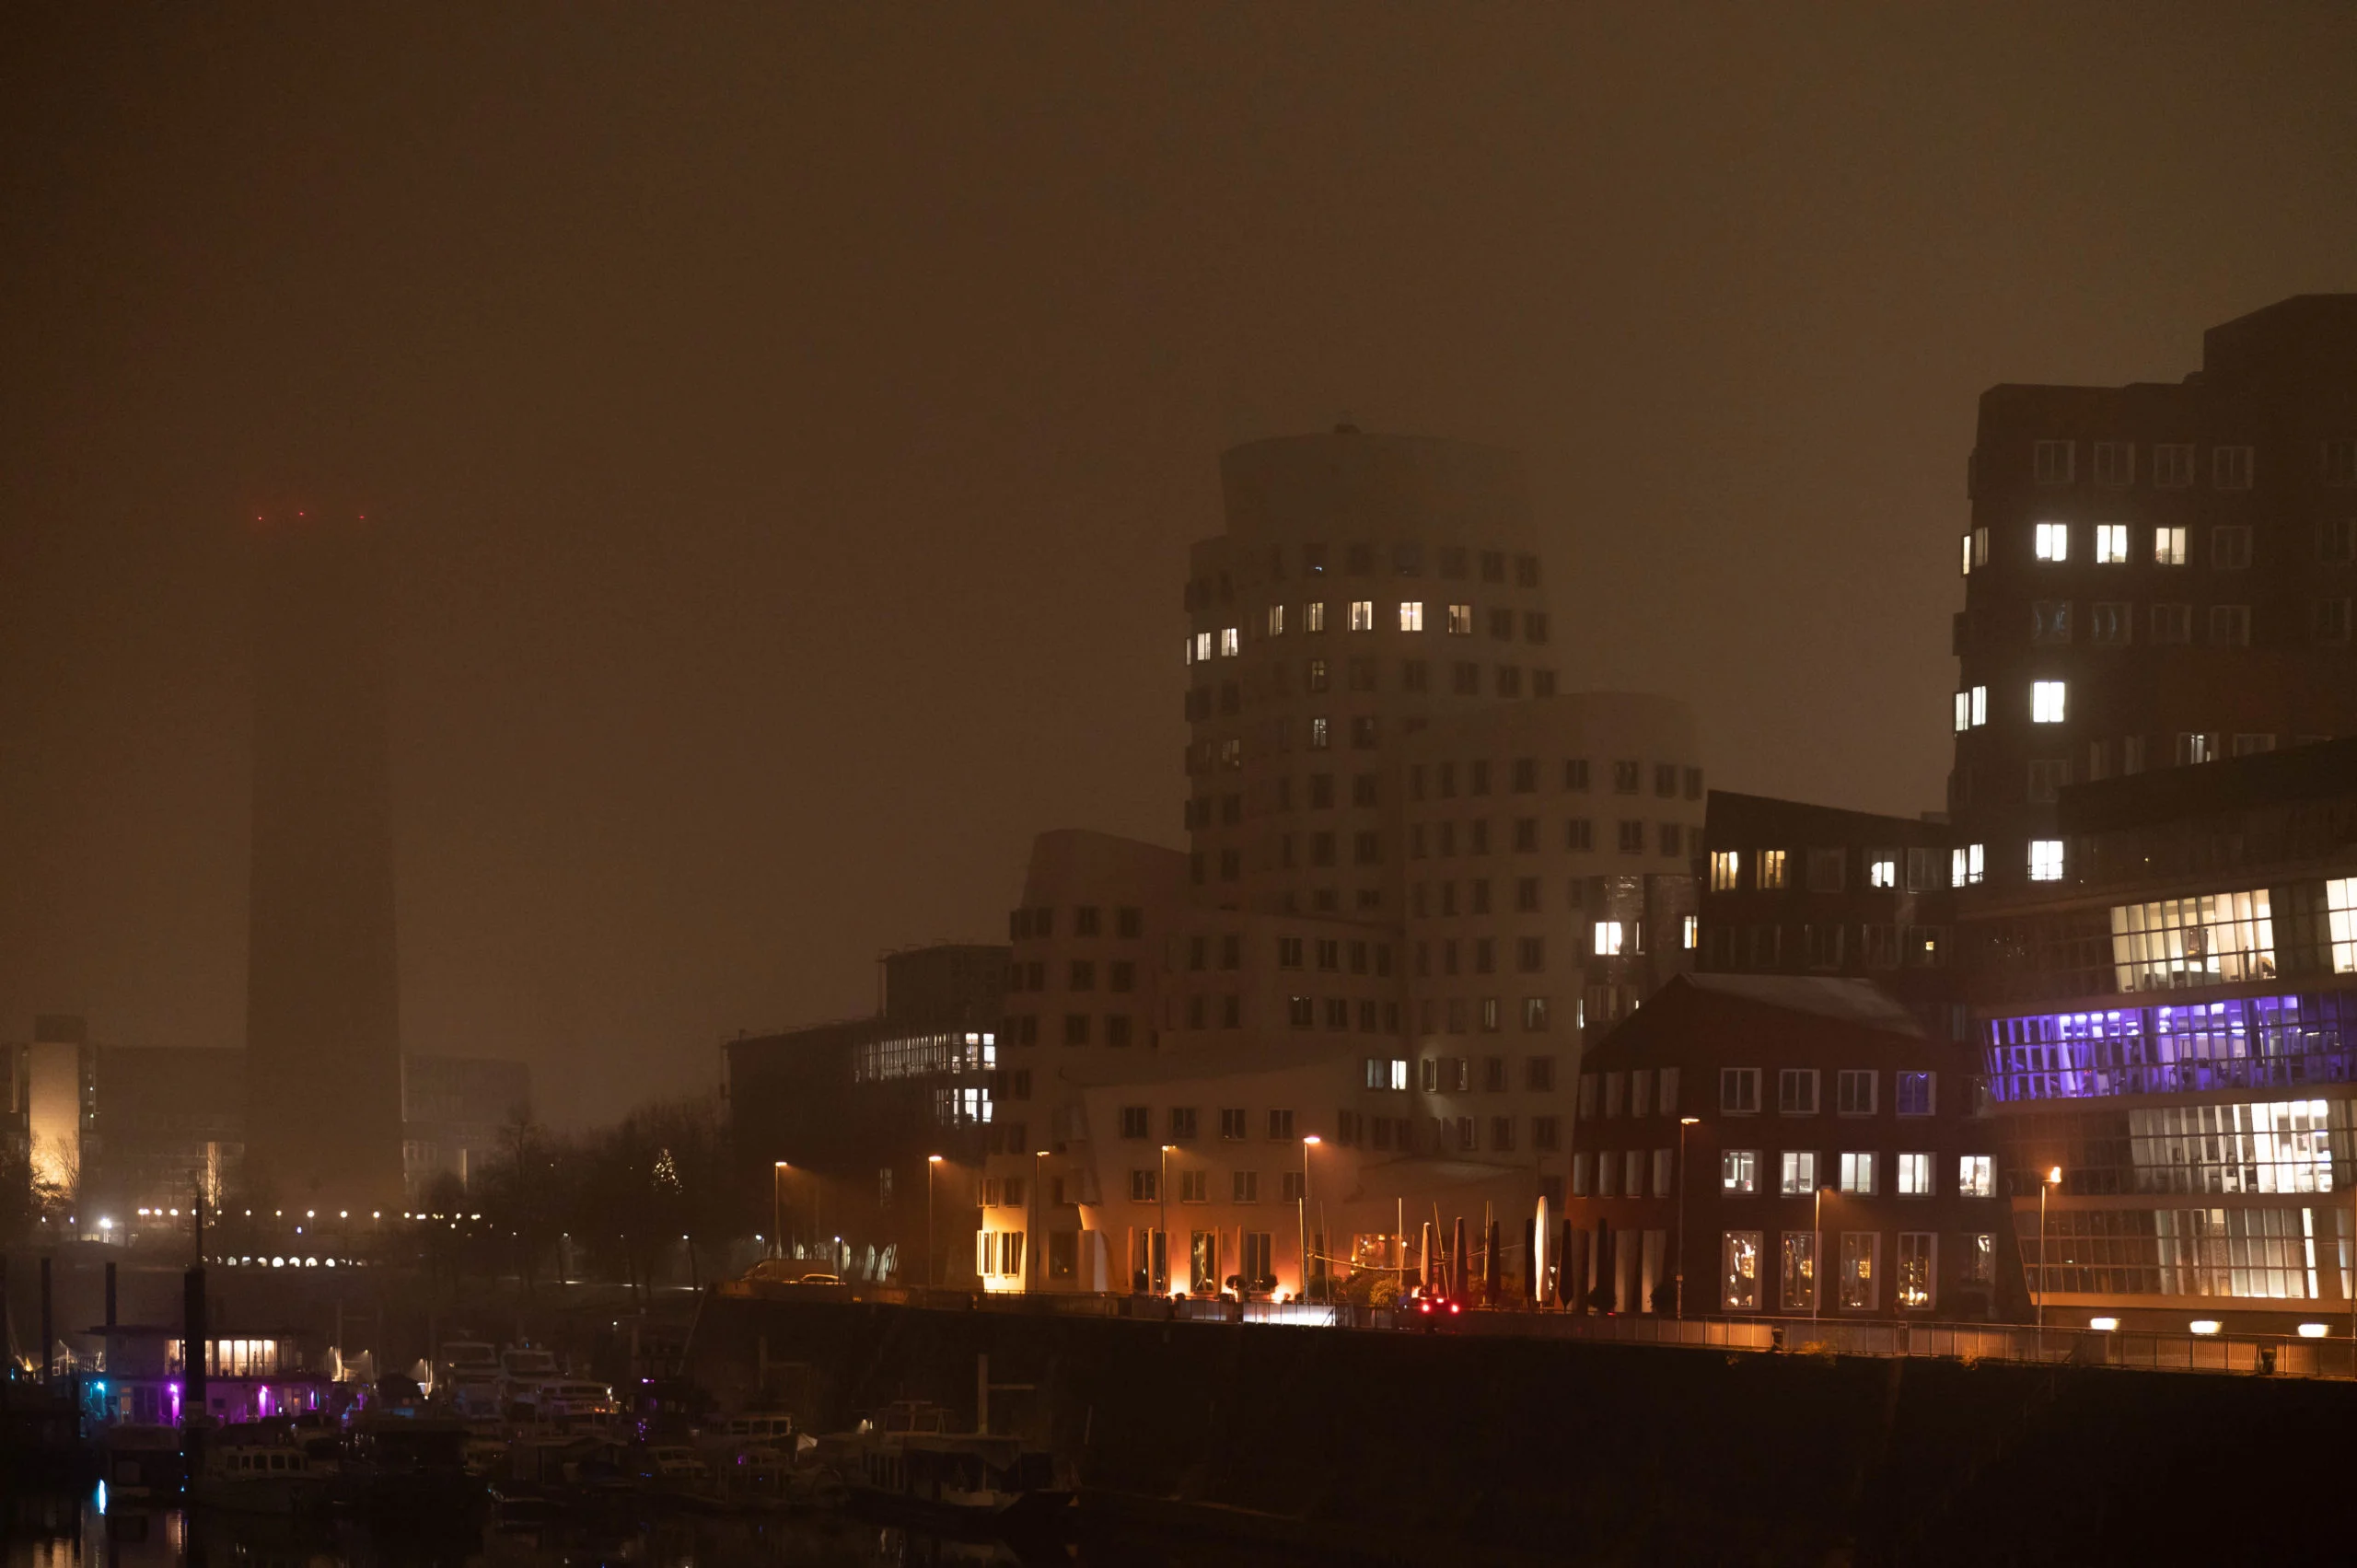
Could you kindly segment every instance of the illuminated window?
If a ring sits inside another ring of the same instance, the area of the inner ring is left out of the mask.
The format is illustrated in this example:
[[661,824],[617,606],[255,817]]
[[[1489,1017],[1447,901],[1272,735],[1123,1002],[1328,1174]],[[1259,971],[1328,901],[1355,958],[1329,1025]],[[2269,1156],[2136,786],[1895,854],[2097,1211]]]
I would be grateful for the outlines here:
[[1729,1231],[1723,1234],[1722,1262],[1722,1307],[1730,1311],[1758,1311],[1759,1305],[1759,1278],[1762,1233],[1756,1231]]
[[1895,852],[1886,851],[1870,852],[1867,866],[1869,886],[1875,889],[1895,889],[1898,884],[1898,861]]
[[1447,608],[1446,632],[1448,635],[1462,636],[1471,636],[1474,631],[1473,607],[1469,604],[1450,604]]
[[1751,1194],[1757,1191],[1759,1153],[1751,1150],[1733,1150],[1722,1152],[1722,1190],[1727,1193]]
[[1353,632],[1373,631],[1375,623],[1373,601],[1351,601],[1349,605],[1349,629]]
[[2097,564],[2125,563],[2128,558],[2127,527],[2124,523],[2096,524],[2094,528],[2095,559]]
[[1329,718],[1320,715],[1310,718],[1309,749],[1315,750],[1323,750],[1330,748],[1330,736]]
[[2325,883],[2333,967],[2336,972],[2357,972],[2357,878],[2340,878]]
[[1420,633],[1423,628],[1423,603],[1420,601],[1400,601],[1399,605],[1399,626],[1402,633]]
[[1964,1155],[1959,1156],[1957,1191],[1963,1197],[1988,1198],[1995,1195],[1994,1167],[1993,1156],[1986,1155]]
[[1281,603],[1267,607],[1267,634],[1273,637],[1284,634],[1286,621],[1286,607]]
[[1756,853],[1757,886],[1763,890],[1780,889],[1787,886],[1786,863],[1786,851],[1780,849],[1764,849]]
[[1807,1196],[1814,1193],[1817,1187],[1817,1155],[1814,1151],[1782,1151],[1780,1156],[1780,1192],[1785,1196]]
[[2040,680],[2033,682],[2032,696],[2032,718],[2035,723],[2061,723],[2065,721],[2066,703],[2066,685],[2061,680]]
[[1699,944],[1699,917],[1689,914],[1683,917],[1682,935],[1682,947],[1688,951],[1695,950]]
[[1840,1237],[1840,1249],[1839,1283],[1840,1304],[1844,1308],[1872,1311],[1879,1305],[1878,1260],[1880,1232],[1843,1232]]
[[1995,1258],[1994,1235],[1988,1233],[1968,1233],[1962,1237],[1967,1249],[1960,1276],[1968,1283],[1987,1285],[1993,1284],[1995,1278]]
[[1595,923],[1593,950],[1597,956],[1619,957],[1622,955],[1625,927],[1621,922],[1603,921]]
[[1896,1074],[1896,1113],[1903,1117],[1929,1116],[1933,1114],[1935,1102],[1935,1074],[1929,1071],[1901,1071]]
[[2178,765],[2192,765],[2218,760],[2223,755],[2223,738],[2215,732],[2179,732],[2176,738],[2176,756]]
[[1936,1273],[1936,1237],[1932,1233],[1899,1233],[1894,1290],[1896,1306],[1902,1309],[1925,1309],[1933,1306]]
[[2032,840],[2028,846],[2028,875],[2031,881],[2060,881],[2063,874],[2063,842],[2060,840]]
[[1897,1191],[1901,1197],[1927,1197],[1933,1195],[1932,1155],[1928,1152],[1902,1152],[1896,1156]]
[[2154,564],[2165,566],[2180,566],[2188,563],[2188,529],[2182,527],[2161,527],[2154,529]]
[[1213,656],[1213,634],[1207,632],[1195,634],[1191,650],[1193,662],[1207,662]]
[[2157,444],[2153,448],[2152,458],[2154,485],[2166,488],[2182,488],[2193,483],[2195,448],[2190,444]]
[[2042,522],[2035,525],[2035,555],[2038,561],[2059,563],[2068,559],[2070,524],[2056,522]]
[[2118,986],[2125,993],[2274,979],[2276,972],[2270,889],[2262,889],[2116,906],[2111,911],[2112,943]]
[[1781,1295],[1782,1309],[1788,1312],[1811,1311],[1815,1307],[1815,1236],[1809,1232],[1785,1232],[1782,1238],[1782,1281]]
[[1985,850],[1981,843],[1957,847],[1952,851],[1951,887],[1978,885],[1983,881],[1985,868]]
[[1237,627],[1224,628],[1219,633],[1219,653],[1221,657],[1235,657],[1240,653],[1240,631]]
[[1712,891],[1726,891],[1735,889],[1738,886],[1739,869],[1739,851],[1716,851],[1710,855]]

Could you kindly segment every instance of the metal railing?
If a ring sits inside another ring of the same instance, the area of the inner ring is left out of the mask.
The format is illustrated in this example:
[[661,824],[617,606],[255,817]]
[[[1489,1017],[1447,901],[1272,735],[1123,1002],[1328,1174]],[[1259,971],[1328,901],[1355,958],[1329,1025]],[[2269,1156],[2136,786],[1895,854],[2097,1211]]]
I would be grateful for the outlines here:
[[1387,1331],[1430,1328],[1451,1333],[1775,1353],[1887,1358],[1904,1357],[2342,1379],[2357,1378],[2357,1346],[2351,1340],[1981,1324],[1790,1318],[1669,1317],[1642,1314],[1599,1316],[1522,1308],[1472,1310],[1443,1319],[1425,1319],[1397,1311],[1345,1302],[1324,1304],[1053,1292],[989,1293],[869,1285],[820,1287],[721,1287],[724,1295],[777,1299],[848,1299],[930,1309],[1172,1323],[1233,1324]]

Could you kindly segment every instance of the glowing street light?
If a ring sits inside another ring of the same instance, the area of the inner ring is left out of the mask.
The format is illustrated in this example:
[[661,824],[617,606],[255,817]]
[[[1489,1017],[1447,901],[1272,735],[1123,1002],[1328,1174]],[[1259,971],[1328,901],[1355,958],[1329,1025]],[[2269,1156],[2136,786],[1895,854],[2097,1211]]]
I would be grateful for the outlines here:
[[2053,1167],[2040,1184],[2039,1250],[2038,1278],[2037,1325],[2042,1331],[2048,1282],[2049,1261],[2047,1230],[2047,1206],[2049,1194],[2062,1179],[2062,1170],[2060,1165]]
[[773,1206],[773,1219],[772,1233],[777,1237],[778,1257],[783,1258],[782,1194],[782,1182],[788,1165],[786,1161],[779,1160],[774,1163],[772,1190]]
[[1303,1136],[1303,1183],[1297,1220],[1298,1242],[1301,1273],[1296,1299],[1306,1300],[1311,1272],[1311,1261],[1306,1238],[1306,1224],[1310,1175],[1310,1150],[1322,1143],[1318,1135],[1310,1134]]
[[1675,1317],[1681,1321],[1683,1317],[1684,1252],[1684,1225],[1687,1179],[1686,1162],[1686,1129],[1698,1124],[1700,1118],[1681,1117],[1679,1123],[1678,1185],[1678,1199],[1677,1266],[1675,1277]]
[[926,1168],[926,1218],[927,1224],[926,1283],[928,1290],[935,1286],[935,1171],[944,1162],[944,1156],[935,1154],[927,1156]]

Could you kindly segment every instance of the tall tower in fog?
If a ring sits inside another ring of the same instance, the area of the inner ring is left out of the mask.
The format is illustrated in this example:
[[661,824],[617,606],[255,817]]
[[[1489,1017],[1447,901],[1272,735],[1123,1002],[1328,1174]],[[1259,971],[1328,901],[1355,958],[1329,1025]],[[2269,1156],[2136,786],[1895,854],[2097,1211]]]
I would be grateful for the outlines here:
[[271,518],[257,543],[254,612],[255,722],[249,969],[247,1173],[283,1205],[386,1206],[402,1196],[401,1074],[387,741],[385,621],[377,546],[366,522]]

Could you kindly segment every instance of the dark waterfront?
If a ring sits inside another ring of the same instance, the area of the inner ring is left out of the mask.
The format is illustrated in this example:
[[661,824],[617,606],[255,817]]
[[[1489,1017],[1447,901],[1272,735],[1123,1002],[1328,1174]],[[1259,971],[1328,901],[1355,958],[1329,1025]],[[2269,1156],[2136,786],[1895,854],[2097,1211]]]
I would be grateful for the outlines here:
[[1130,1540],[1017,1550],[1002,1543],[947,1540],[821,1512],[753,1519],[673,1515],[610,1516],[387,1534],[350,1522],[296,1524],[278,1518],[120,1502],[96,1485],[87,1491],[0,1492],[0,1568],[576,1568],[621,1562],[651,1568],[749,1568],[767,1564],[808,1564],[818,1568],[896,1568],[900,1565],[1086,1564],[1091,1567],[1201,1568],[1309,1561],[1294,1552],[1278,1557],[1220,1542],[1167,1546]]

